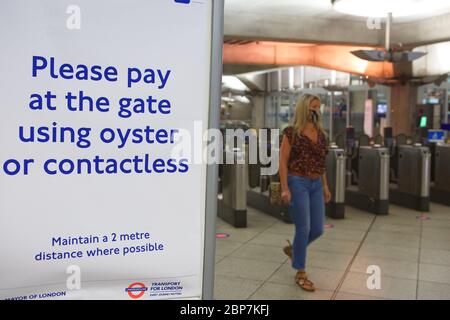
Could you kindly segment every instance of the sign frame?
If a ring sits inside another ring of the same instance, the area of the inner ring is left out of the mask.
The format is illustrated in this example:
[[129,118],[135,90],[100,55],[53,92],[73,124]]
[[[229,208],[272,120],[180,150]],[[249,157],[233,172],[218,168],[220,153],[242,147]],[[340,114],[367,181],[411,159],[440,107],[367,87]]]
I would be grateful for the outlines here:
[[[218,186],[217,182],[218,176],[218,164],[207,164],[206,184],[205,227],[203,273],[202,300],[212,300],[214,293],[214,285],[215,263],[216,240],[215,233],[216,229],[217,203]],[[209,118],[208,129],[214,128],[218,129],[220,125],[221,84],[223,66],[222,55],[224,27],[224,0],[212,0],[212,28],[211,61],[209,111]]]
[[[200,201],[205,201],[200,212],[202,216],[200,220],[203,225],[203,239],[199,238],[199,244],[203,241],[202,246],[194,249],[202,260],[203,264],[199,263],[198,274],[198,287],[196,284],[196,294],[191,298],[213,300],[214,290],[215,254],[216,239],[215,235],[216,227],[218,179],[218,164],[213,164],[207,163],[202,165],[202,177],[199,181],[204,188],[204,198]],[[206,92],[202,92],[202,96],[208,103],[202,111],[203,120],[207,120],[206,129],[219,129],[220,117],[222,66],[222,55],[224,24],[224,0],[203,0],[210,1],[207,5],[211,5],[208,15],[208,27],[210,31],[207,36],[211,39],[206,49],[211,54],[205,59],[209,59],[209,86]],[[193,1],[188,0],[184,3],[188,4]],[[177,2],[182,1],[171,0]]]

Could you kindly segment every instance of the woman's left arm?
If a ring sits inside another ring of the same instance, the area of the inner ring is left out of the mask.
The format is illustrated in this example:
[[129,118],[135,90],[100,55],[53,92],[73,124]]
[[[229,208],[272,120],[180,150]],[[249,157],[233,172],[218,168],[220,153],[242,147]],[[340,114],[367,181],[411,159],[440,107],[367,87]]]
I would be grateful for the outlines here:
[[324,197],[325,203],[328,203],[331,199],[331,193],[330,193],[328,185],[327,180],[326,172],[324,172],[324,174],[322,176],[322,182]]

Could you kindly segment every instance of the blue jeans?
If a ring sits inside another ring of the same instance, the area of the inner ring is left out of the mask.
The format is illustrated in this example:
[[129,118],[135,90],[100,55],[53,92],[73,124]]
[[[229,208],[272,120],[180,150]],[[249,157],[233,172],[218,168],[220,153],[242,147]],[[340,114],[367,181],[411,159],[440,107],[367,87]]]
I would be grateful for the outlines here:
[[325,217],[325,206],[321,179],[311,179],[307,177],[300,176],[288,175],[288,185],[291,196],[291,202],[289,206],[289,213],[295,225],[295,235],[293,243],[292,267],[296,269],[305,269],[307,246],[313,241],[318,238],[323,234],[323,230]]

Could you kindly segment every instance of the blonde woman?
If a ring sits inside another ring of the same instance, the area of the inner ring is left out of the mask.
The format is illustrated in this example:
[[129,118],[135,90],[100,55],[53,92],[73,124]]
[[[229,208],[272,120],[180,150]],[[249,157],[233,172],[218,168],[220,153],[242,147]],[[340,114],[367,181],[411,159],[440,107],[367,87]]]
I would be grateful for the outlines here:
[[289,213],[295,225],[295,233],[293,244],[284,248],[284,252],[291,258],[293,268],[297,270],[295,281],[301,288],[307,291],[315,291],[314,285],[308,278],[305,270],[307,247],[310,243],[322,235],[325,216],[325,202],[329,201],[331,197],[326,178],[325,167],[325,158],[328,151],[328,143],[321,123],[320,108],[320,98],[310,94],[304,94],[298,100],[292,125],[284,129],[280,153],[280,176],[282,192],[282,200],[289,205]]

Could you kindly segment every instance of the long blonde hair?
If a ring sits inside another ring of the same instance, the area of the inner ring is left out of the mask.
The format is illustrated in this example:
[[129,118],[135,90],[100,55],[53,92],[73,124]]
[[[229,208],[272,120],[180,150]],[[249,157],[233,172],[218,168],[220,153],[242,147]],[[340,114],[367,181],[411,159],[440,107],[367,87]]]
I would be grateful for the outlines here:
[[[310,104],[315,100],[321,101],[319,97],[315,95],[309,94],[303,94],[298,100],[295,108],[295,112],[293,120],[292,125],[297,132],[302,131],[308,121]],[[322,121],[322,117],[319,115],[319,119],[316,124],[317,128],[324,134],[325,134],[323,127]]]

